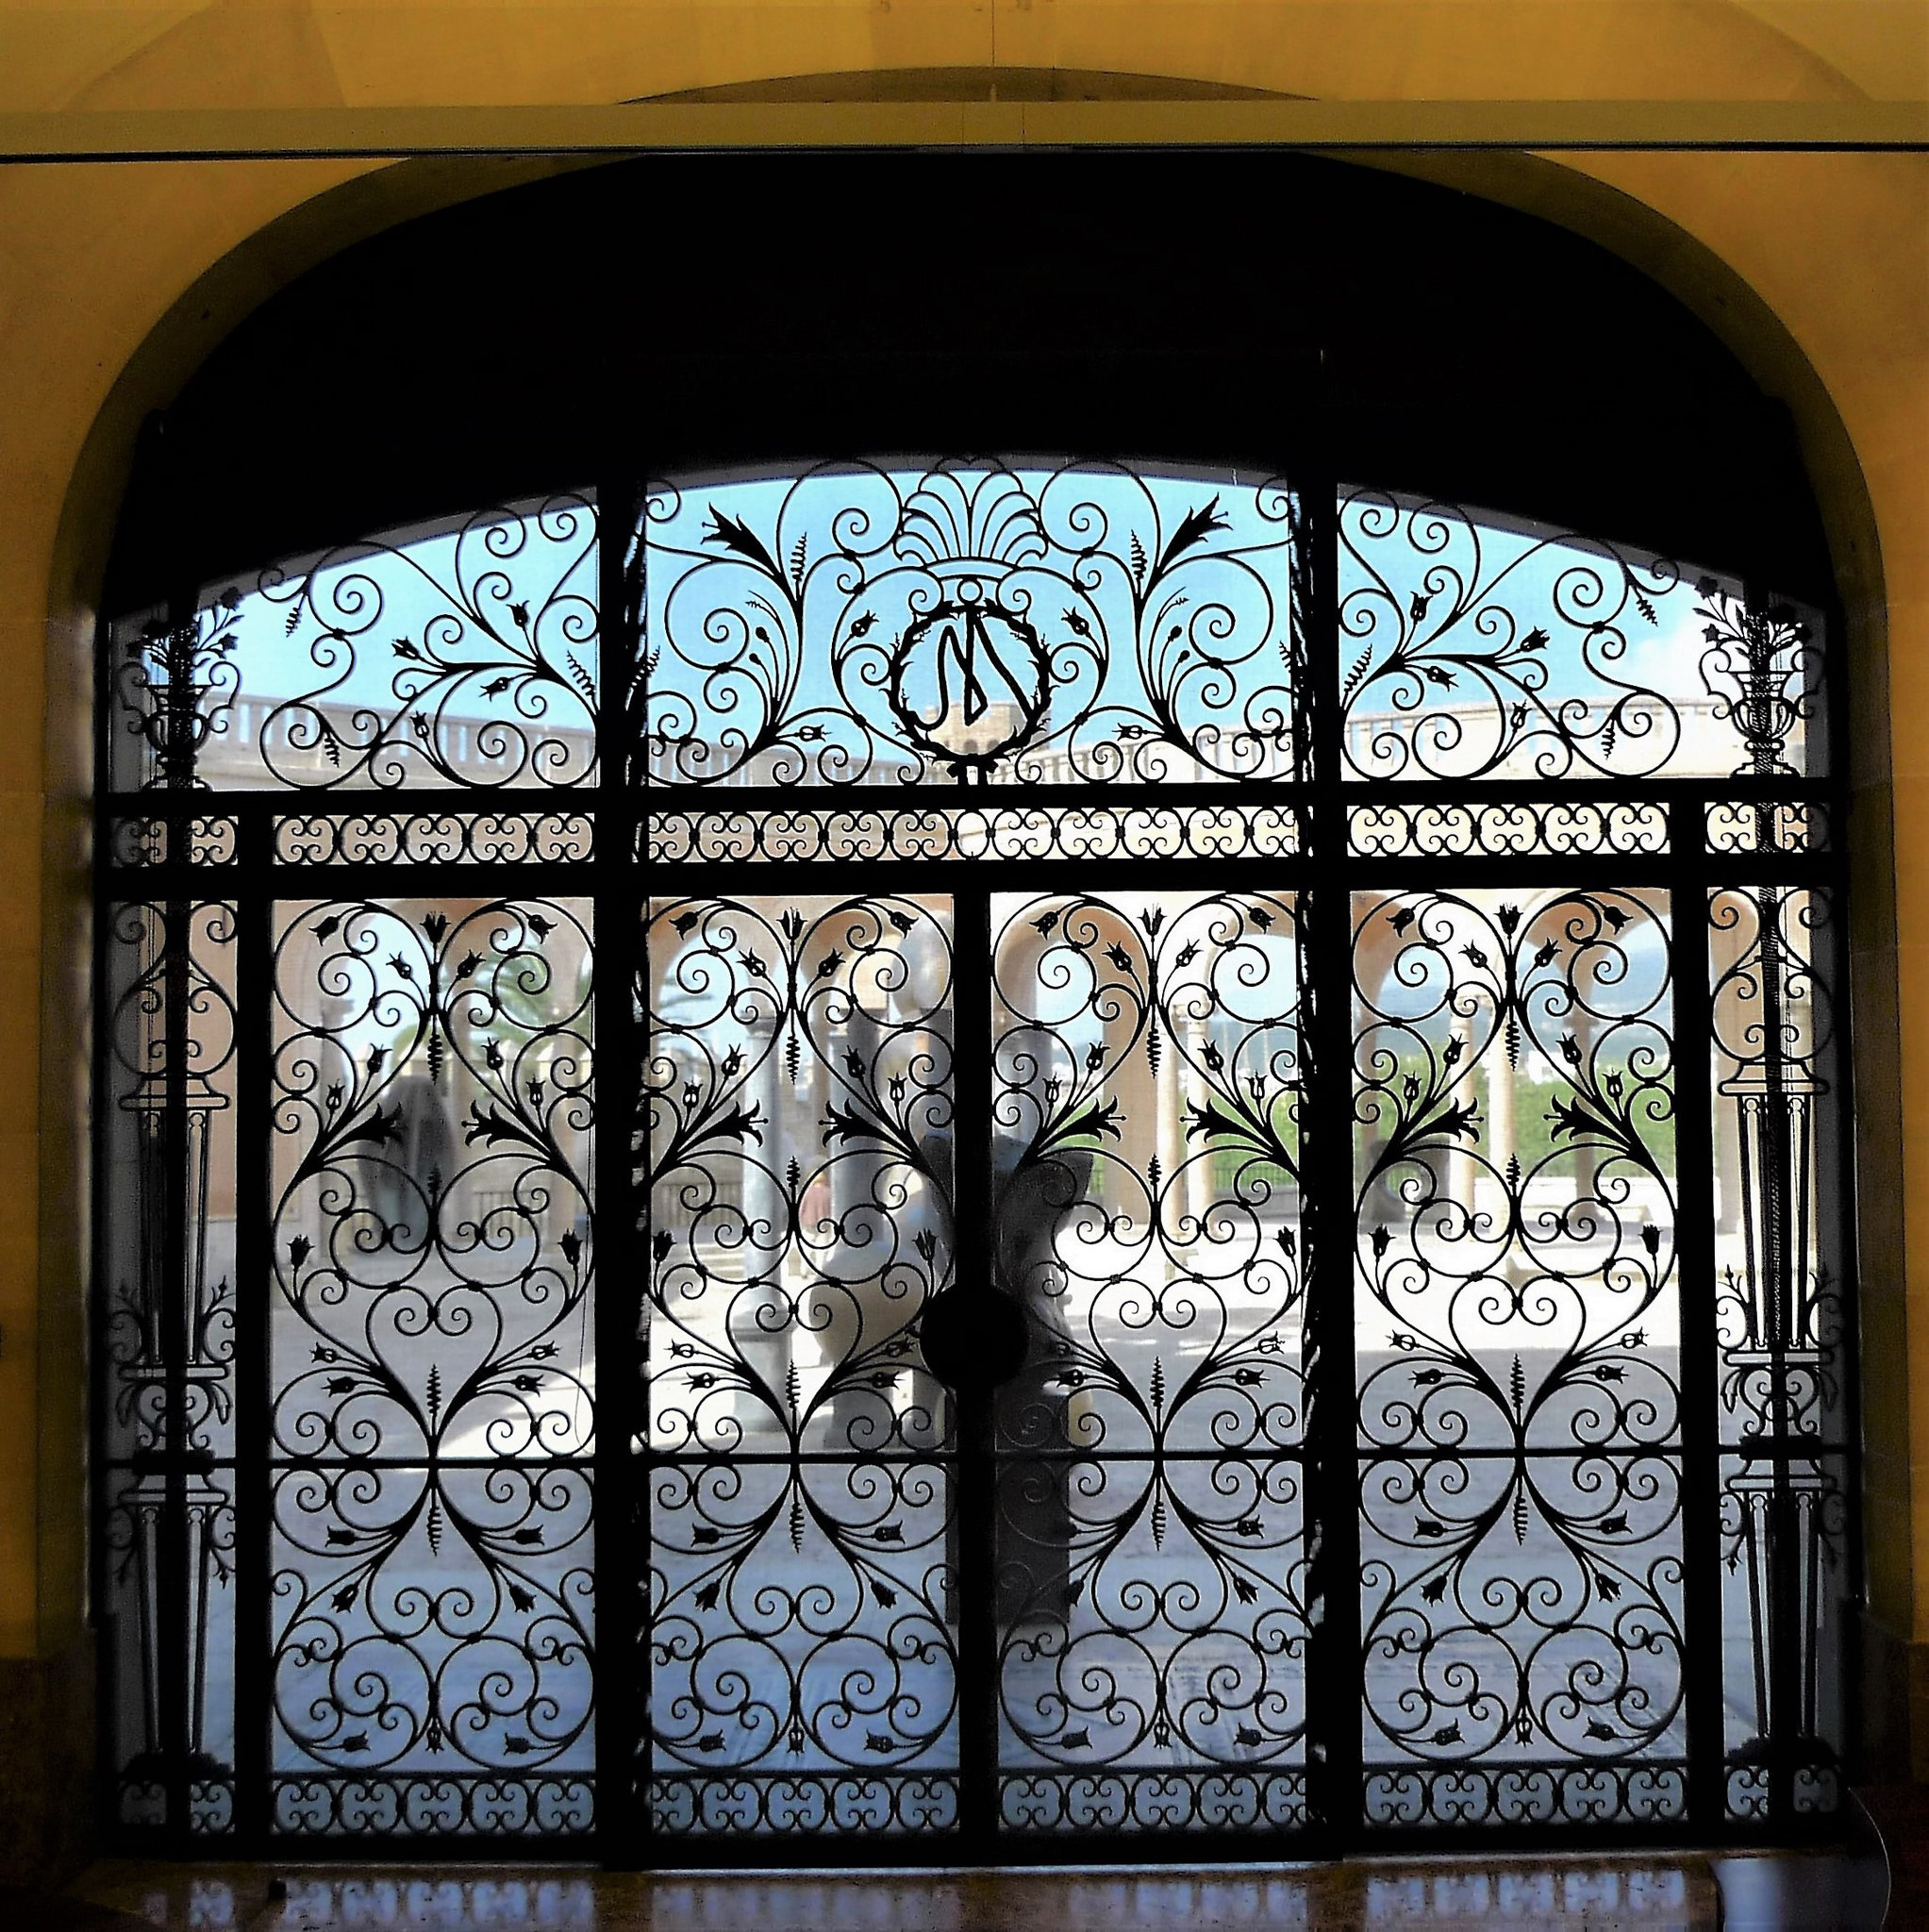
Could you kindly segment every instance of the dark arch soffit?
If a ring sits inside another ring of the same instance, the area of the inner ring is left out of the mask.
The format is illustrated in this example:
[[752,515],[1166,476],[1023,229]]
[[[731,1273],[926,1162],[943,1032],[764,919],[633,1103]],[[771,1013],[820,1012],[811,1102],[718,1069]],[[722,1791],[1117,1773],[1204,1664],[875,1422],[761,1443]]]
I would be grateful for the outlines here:
[[250,565],[437,513],[623,474],[912,449],[1031,449],[1073,454],[1330,465],[1339,476],[1529,515],[1826,599],[1831,589],[1821,525],[1786,415],[1684,306],[1611,254],[1557,227],[1458,192],[1331,160],[1276,152],[928,154],[863,153],[655,156],[514,189],[405,224],[344,251],[263,305],[194,374],[138,456],[110,564],[107,608],[125,610]]

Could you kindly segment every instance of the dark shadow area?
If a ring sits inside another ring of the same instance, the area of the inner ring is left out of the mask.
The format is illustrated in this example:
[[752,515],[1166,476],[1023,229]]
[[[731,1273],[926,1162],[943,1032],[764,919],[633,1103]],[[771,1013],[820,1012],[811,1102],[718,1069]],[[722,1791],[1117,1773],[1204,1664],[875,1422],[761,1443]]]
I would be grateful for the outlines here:
[[683,90],[639,99],[659,103],[735,103],[953,102],[973,100],[1006,102],[1239,100],[1307,98],[1270,89],[1115,70],[951,66],[866,69],[805,75],[784,75]]
[[1797,1853],[1760,1852],[1754,1855],[1712,1857],[1708,1863],[1720,1891],[1723,1932],[1880,1932],[1884,1926],[1911,1927],[1927,1923],[1923,1911],[1929,1893],[1904,1894],[1891,1880],[1897,1866],[1895,1833],[1911,1808],[1920,1818],[1927,1807],[1894,1804],[1895,1793],[1854,1792],[1840,1816],[1844,1840],[1838,1845]]
[[1687,308],[1606,251],[1550,225],[1455,192],[1324,159],[1269,153],[856,154],[652,157],[509,191],[400,225],[339,255],[257,310],[188,382],[136,465],[109,576],[108,608],[125,608],[226,572],[445,509],[621,475],[915,449],[1196,458],[1272,469],[1327,458],[1343,477],[1533,515],[1744,575],[1771,565],[1781,590],[1821,598],[1829,584],[1822,532],[1786,417]]
[[1887,1862],[1890,1925],[1900,1928],[1929,1925],[1929,1786],[1898,1783],[1864,1786],[1855,1792],[1860,1812],[1871,1822]]
[[153,1921],[87,1900],[8,1887],[0,1889],[0,1923],[20,1932],[151,1932]]

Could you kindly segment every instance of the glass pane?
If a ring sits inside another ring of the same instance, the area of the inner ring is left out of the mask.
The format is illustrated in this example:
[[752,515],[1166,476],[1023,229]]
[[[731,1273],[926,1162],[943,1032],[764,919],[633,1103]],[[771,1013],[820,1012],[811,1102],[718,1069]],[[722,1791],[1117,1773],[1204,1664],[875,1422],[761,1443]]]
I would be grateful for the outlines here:
[[1296,768],[1295,502],[1283,483],[1251,473],[1014,462],[822,466],[800,475],[692,478],[653,491],[645,510],[647,774],[655,784],[940,785],[1145,782],[1289,776]]
[[590,498],[572,494],[536,500],[367,540],[214,588],[193,617],[171,628],[162,616],[130,619],[116,627],[111,730],[113,785],[122,790],[208,785],[219,790],[573,786],[593,776],[598,691],[597,513]]
[[274,974],[274,1299],[272,1314],[276,1809],[284,1830],[398,1830],[425,1805],[444,1830],[580,1831],[589,1825],[593,1551],[589,1471],[594,1399],[590,913],[582,901],[474,900],[296,902],[277,908]]
[[1804,774],[1823,772],[1822,629],[1819,615],[1783,603],[1751,602],[1737,580],[1694,574],[1649,554],[1507,517],[1372,490],[1346,489],[1339,493],[1339,598],[1346,775],[1358,779],[1490,779]]
[[1840,1132],[1831,991],[1825,971],[1833,936],[1830,894],[1807,889],[1767,886],[1718,890],[1709,898],[1713,1023],[1711,1052],[1721,1438],[1738,1445],[1759,1437],[1805,1436],[1834,1443],[1842,1441],[1844,1316],[1839,1256],[1835,1252]]
[[650,1031],[643,1079],[651,1265],[648,1310],[652,1802],[659,1829],[671,1832],[919,1831],[956,1824],[956,1541],[950,1404],[923,1363],[918,1320],[953,1273],[952,908],[945,898],[661,899],[649,904],[643,997]]
[[107,1110],[102,1124],[105,1218],[102,1275],[105,1401],[100,1441],[107,1460],[103,1599],[120,1822],[220,1833],[232,1823],[235,1748],[235,1228],[236,1217],[235,912],[225,903],[114,905],[105,914],[107,991],[111,1006]]
[[[237,1167],[235,1142],[235,913],[229,904],[125,904],[107,914],[108,987],[113,1008],[105,1144],[107,1220],[105,1342],[108,1382],[104,1444],[111,1460],[185,1451],[224,1460],[234,1457],[233,1349]],[[185,1035],[175,1052],[169,1024],[171,1012]],[[170,1410],[170,1386],[177,1387],[179,1408]]]
[[1025,1308],[1032,1333],[1026,1363],[998,1395],[997,1559],[1003,1817],[1018,1828],[1275,1824],[1298,1816],[1304,1754],[1305,1632],[1299,1129],[1301,981],[1294,901],[1267,894],[994,895],[995,1274]]
[[221,1833],[233,1824],[236,1740],[234,1584],[237,1527],[234,1466],[230,1463],[189,1471],[174,1493],[166,1474],[116,1465],[107,1473],[102,1532],[107,1660],[115,1695],[110,1725],[115,1759],[115,1821],[133,1827],[185,1824],[195,1833]]
[[1634,1780],[1622,1767],[1684,1752],[1672,1006],[1666,894],[1606,891],[1529,894],[1417,892],[1355,898],[1355,1357],[1360,1399],[1365,1755],[1369,1765],[1411,1768],[1369,1777],[1369,1814],[1387,1823],[1633,1817],[1650,1801],[1679,1809],[1680,1779]]
[[1856,1613],[1856,1584],[1846,1560],[1851,1503],[1844,1456],[1778,1457],[1757,1453],[1721,1457],[1722,1671],[1727,1813],[1738,1820],[1758,1821],[1788,1812],[1826,1813],[1839,1807],[1844,1721],[1841,1660]]
[[1841,1118],[1829,968],[1835,939],[1830,894],[1802,888],[1761,886],[1718,890],[1708,899],[1713,1021],[1711,1056],[1716,1224],[1719,1434],[1730,1447],[1722,1465],[1723,1676],[1730,1815],[1743,1820],[1836,1808],[1839,1799],[1841,1661],[1854,1586],[1845,1559],[1849,1505],[1843,1457],[1819,1452],[1845,1443],[1845,1323],[1838,1248]]

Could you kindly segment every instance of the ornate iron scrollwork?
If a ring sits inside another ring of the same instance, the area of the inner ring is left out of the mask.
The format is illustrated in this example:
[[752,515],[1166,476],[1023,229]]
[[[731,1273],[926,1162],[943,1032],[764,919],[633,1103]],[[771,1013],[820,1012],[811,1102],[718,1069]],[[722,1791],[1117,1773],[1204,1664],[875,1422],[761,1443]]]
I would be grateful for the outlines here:
[[1697,580],[1698,616],[1705,620],[1701,672],[1718,718],[1732,726],[1747,749],[1746,761],[1737,770],[1757,778],[1795,774],[1806,766],[1804,729],[1819,718],[1824,665],[1813,627],[1791,604],[1737,595],[1710,575]]
[[118,686],[120,717],[147,750],[146,769],[129,778],[153,787],[352,789],[420,787],[578,787],[593,778],[598,703],[597,508],[587,496],[567,495],[475,513],[454,525],[343,547],[222,589],[202,611],[177,624],[151,619],[129,636]]
[[1114,1813],[1145,1824],[1261,1824],[1296,1810],[1298,1781],[1269,1774],[1304,1762],[1305,1635],[1298,1185],[1301,991],[1292,902],[1272,895],[1167,893],[1000,898],[995,904],[994,1124],[998,1146],[997,1274],[1031,1316],[1032,1356],[998,1401],[1000,1681],[1007,1819],[1031,1827],[1091,1829]]
[[428,1816],[456,1830],[510,1817],[535,1831],[547,1806],[563,1824],[587,1822],[584,1774],[591,1767],[592,1293],[587,1154],[593,1124],[587,909],[558,900],[471,903],[328,901],[291,906],[276,946],[274,1500],[275,1760],[282,1814],[304,1820],[318,1803],[330,1828],[404,1831]]
[[1822,970],[1832,926],[1830,896],[1819,891],[1765,885],[1709,895],[1714,1131],[1728,1196],[1717,1204],[1719,1427],[1724,1448],[1720,1508],[1729,1616],[1752,1640],[1727,1648],[1729,1804],[1737,1818],[1768,1817],[1778,1795],[1800,1810],[1831,1809],[1839,1792],[1838,1696],[1823,1659],[1839,1616],[1834,1579],[1844,1570],[1848,1504],[1844,1484],[1846,1321],[1824,1148],[1839,1124],[1833,1000]]
[[108,1182],[126,1208],[106,1248],[102,1319],[105,1597],[114,1612],[121,1667],[141,1691],[115,1712],[120,1823],[185,1825],[192,1833],[221,1832],[232,1824],[237,1714],[234,1701],[237,1439],[237,1271],[232,1221],[217,1200],[236,1161],[237,1036],[234,907],[224,902],[179,902],[113,906],[108,923],[111,1112],[101,1154]]
[[1290,776],[1300,766],[1294,700],[1302,644],[1293,626],[1296,502],[1285,486],[1085,463],[1053,469],[952,462],[919,471],[828,465],[780,485],[729,482],[653,492],[644,518],[646,757],[652,783],[1115,784]]
[[653,1026],[644,1072],[645,1166],[640,1178],[649,1204],[650,1697],[654,1805],[665,1830],[933,1828],[955,1822],[956,1764],[952,1431],[948,1400],[923,1362],[919,1322],[952,1275],[953,1071],[951,914],[943,901],[887,895],[873,899],[670,900],[650,908],[642,1002]]
[[1365,1681],[1370,1765],[1405,1757],[1442,1768],[1533,1759],[1550,1795],[1564,1789],[1560,1764],[1680,1757],[1683,1682],[1680,1406],[1672,1143],[1674,1064],[1666,900],[1605,890],[1527,898],[1420,892],[1361,902],[1355,929],[1359,1425],[1361,1429]]
[[[235,656],[241,639],[238,591],[228,591],[208,607],[171,624],[165,617],[152,617],[130,628],[114,679],[123,732],[139,742],[132,768],[125,775],[134,785],[152,790],[180,790],[207,786],[196,768],[210,739],[227,727],[241,678]],[[125,765],[128,745],[117,737],[114,762]]]
[[503,1839],[666,1857],[839,1858],[850,1839],[966,1862],[1038,1846],[1272,1848],[1304,1828],[1347,1847],[1461,1827],[1782,1830],[1839,1801],[1854,1440],[1838,984],[1840,854],[1820,617],[1636,551],[1405,495],[1174,465],[909,458],[548,497],[355,544],[110,630],[105,675],[98,1363],[100,1570],[118,1819],[154,1842]]
[[1810,769],[1809,729],[1821,717],[1821,661],[1814,625],[1790,605],[1752,601],[1713,575],[1688,579],[1677,565],[1589,538],[1474,515],[1455,506],[1370,490],[1342,491],[1339,511],[1344,753],[1349,775],[1359,779],[1645,778],[1659,774],[1790,774]]

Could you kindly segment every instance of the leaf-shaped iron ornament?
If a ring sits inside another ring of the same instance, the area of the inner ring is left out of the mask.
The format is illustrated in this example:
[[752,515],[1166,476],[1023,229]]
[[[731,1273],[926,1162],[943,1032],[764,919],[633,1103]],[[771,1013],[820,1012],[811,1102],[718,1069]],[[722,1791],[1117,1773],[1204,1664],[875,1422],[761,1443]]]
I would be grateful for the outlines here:
[[310,1764],[406,1775],[526,1770],[580,1776],[592,1763],[590,1617],[593,1268],[587,1234],[592,1105],[588,908],[568,901],[487,900],[429,904],[349,899],[289,908],[274,958],[275,1389],[270,1458],[278,1549],[274,1664],[274,1720],[282,1746]]
[[1417,891],[1364,900],[1355,915],[1354,955],[1358,1417],[1365,1473],[1361,1534],[1370,1761],[1484,1765],[1531,1759],[1624,1761],[1660,1751],[1683,1709],[1680,1394],[1671,1366],[1644,1345],[1647,1325],[1682,1320],[1674,1252],[1674,1083],[1668,900],[1621,890],[1536,895]]
[[956,1692],[948,1576],[950,1399],[923,1358],[925,1318],[943,1324],[953,1285],[951,924],[948,905],[921,897],[777,896],[666,899],[649,907],[641,1000],[651,1025],[638,1158],[652,1230],[648,1276],[653,1591],[651,1729],[658,1764],[696,1768],[713,1760],[796,1781],[943,1765]]
[[1296,501],[1281,483],[1106,465],[953,461],[918,469],[826,464],[777,487],[759,482],[654,491],[641,525],[649,600],[644,756],[657,783],[1012,785],[1289,777],[1303,767],[1303,721],[1295,715],[1305,605]]
[[[1299,1537],[1303,1286],[1298,1261],[1302,993],[1295,901],[1260,892],[994,896],[994,1276],[1030,1320],[1030,1356],[996,1396],[1001,1553],[1000,1703],[1023,1751],[1044,1766],[1095,1766],[1117,1777],[1150,1760],[1165,1765],[1174,1790],[1193,1776],[1289,1775],[1304,1746],[1307,1582]],[[1187,541],[1206,536],[1212,520],[1203,511]]]

